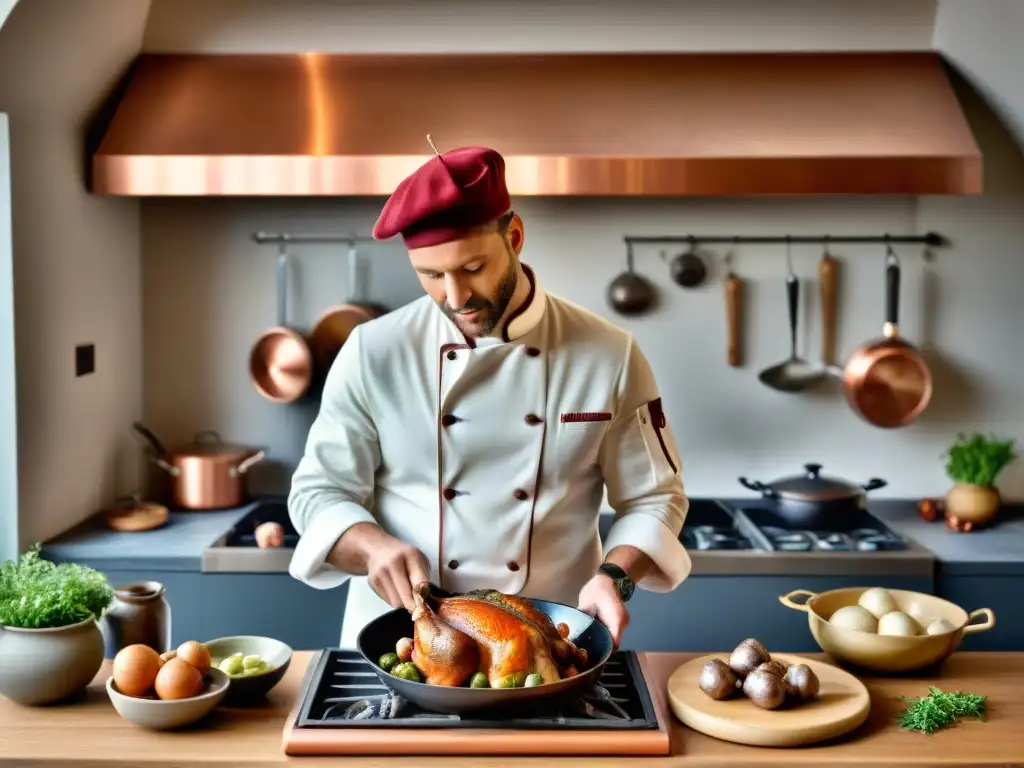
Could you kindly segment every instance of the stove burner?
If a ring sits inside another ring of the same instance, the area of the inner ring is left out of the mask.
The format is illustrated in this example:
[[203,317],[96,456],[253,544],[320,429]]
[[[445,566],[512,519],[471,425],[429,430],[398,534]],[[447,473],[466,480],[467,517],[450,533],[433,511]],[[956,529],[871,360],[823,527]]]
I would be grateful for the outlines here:
[[615,651],[605,667],[597,684],[580,696],[549,702],[531,702],[528,714],[510,712],[484,711],[461,715],[426,711],[387,688],[357,651],[327,650],[317,659],[315,671],[307,682],[297,728],[390,727],[447,727],[490,728],[499,727],[561,729],[658,729],[657,717],[635,653],[630,651]]
[[795,552],[854,552],[901,551],[907,548],[906,541],[865,510],[845,514],[834,530],[799,530],[787,525],[786,521],[771,510],[755,507],[746,507],[737,511],[737,520],[762,534],[771,548],[778,551]]
[[753,548],[751,542],[734,529],[709,525],[698,525],[691,527],[684,526],[683,535],[683,543],[688,549],[699,550],[744,550]]

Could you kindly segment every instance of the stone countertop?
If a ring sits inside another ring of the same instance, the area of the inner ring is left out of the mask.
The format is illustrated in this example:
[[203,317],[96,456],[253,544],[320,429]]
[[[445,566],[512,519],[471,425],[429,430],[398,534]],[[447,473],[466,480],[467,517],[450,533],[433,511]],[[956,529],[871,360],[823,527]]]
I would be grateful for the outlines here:
[[[671,729],[671,754],[663,757],[475,756],[354,755],[333,757],[288,757],[284,752],[281,739],[303,685],[303,676],[313,654],[297,651],[285,677],[261,705],[239,708],[222,705],[202,722],[176,732],[148,732],[118,717],[103,687],[111,665],[106,663],[80,700],[47,707],[20,707],[0,698],[0,766],[176,768],[186,766],[257,768],[292,765],[307,768],[346,765],[374,768],[417,765],[426,768],[459,768],[463,766],[573,766],[599,768],[658,765],[668,768],[835,766],[846,768],[873,766],[1024,766],[1024,707],[1018,692],[1024,684],[1024,653],[958,652],[931,676],[914,678],[862,678],[870,692],[872,708],[868,720],[851,734],[833,742],[794,749],[741,746],[706,736],[682,725],[671,715],[664,715]],[[987,722],[969,721],[931,735],[902,731],[894,720],[905,705],[899,698],[926,695],[928,684],[987,695],[989,708]],[[699,654],[647,654],[653,695],[663,701],[668,678],[679,665]],[[407,733],[399,737],[406,742],[416,736]],[[821,653],[806,655],[826,662]]]
[[210,511],[170,511],[168,523],[158,529],[136,532],[118,532],[107,527],[99,516],[91,518],[61,535],[43,544],[42,555],[53,560],[84,562],[98,569],[126,570],[201,571],[203,552],[257,505],[259,501],[253,501],[246,505],[233,509]]
[[934,554],[942,574],[957,576],[1024,576],[1024,504],[1017,502],[1007,503],[989,527],[964,533],[950,531],[942,519],[931,522],[924,520],[917,511],[916,502],[878,500],[871,503],[869,510],[898,533],[912,539]]

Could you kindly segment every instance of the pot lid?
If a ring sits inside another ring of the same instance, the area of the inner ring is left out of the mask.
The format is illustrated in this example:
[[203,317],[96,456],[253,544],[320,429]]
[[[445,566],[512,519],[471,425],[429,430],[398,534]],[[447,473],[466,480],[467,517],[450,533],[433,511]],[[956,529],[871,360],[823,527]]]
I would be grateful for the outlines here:
[[255,448],[241,444],[224,442],[216,431],[208,430],[196,435],[193,442],[173,449],[171,453],[179,457],[211,457],[216,456],[220,457],[233,456],[243,457],[255,453]]
[[857,485],[841,479],[820,475],[821,464],[804,464],[806,473],[780,479],[768,484],[772,489],[781,496],[793,499],[816,501],[841,500],[857,496],[863,492],[863,488]]

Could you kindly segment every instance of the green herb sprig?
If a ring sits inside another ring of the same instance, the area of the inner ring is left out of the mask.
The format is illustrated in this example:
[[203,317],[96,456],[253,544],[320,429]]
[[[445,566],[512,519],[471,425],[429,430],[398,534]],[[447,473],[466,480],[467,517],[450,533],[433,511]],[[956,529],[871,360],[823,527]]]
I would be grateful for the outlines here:
[[35,544],[17,560],[8,561],[0,566],[0,626],[30,629],[63,627],[78,623],[91,617],[98,619],[113,600],[114,592],[105,575],[86,566],[73,563],[56,564],[40,557],[40,544]]
[[960,691],[944,692],[933,686],[929,686],[929,696],[913,699],[901,698],[901,701],[909,702],[909,707],[898,716],[899,725],[905,730],[931,734],[943,728],[953,725],[958,718],[967,717],[974,717],[984,721],[987,711],[987,697],[981,695],[964,693]]
[[1013,461],[1017,458],[1014,451],[1015,440],[1001,440],[993,436],[989,437],[979,434],[968,437],[960,433],[956,442],[949,449],[947,453],[946,474],[953,482],[988,487],[993,485],[997,476]]

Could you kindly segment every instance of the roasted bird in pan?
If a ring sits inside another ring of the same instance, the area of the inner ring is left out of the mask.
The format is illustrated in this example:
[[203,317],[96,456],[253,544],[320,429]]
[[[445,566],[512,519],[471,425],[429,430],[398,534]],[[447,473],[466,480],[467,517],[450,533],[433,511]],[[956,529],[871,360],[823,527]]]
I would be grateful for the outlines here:
[[569,627],[564,624],[557,626],[528,600],[491,590],[481,590],[454,596],[440,597],[433,593],[429,584],[421,584],[415,591],[411,650],[407,640],[399,642],[397,661],[410,661],[429,685],[460,686],[471,684],[475,687],[508,688],[548,684],[574,676],[588,665],[587,652],[568,640]]

